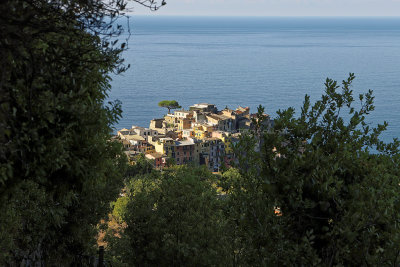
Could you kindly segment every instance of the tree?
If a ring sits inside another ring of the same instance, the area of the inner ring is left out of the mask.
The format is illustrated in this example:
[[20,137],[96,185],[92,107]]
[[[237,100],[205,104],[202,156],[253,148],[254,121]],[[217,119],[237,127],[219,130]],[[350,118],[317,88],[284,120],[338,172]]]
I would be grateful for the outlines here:
[[108,237],[108,254],[114,255],[120,265],[133,266],[138,265],[151,266],[155,265],[166,266],[214,266],[226,261],[226,243],[224,227],[225,223],[222,211],[224,200],[219,198],[211,183],[214,179],[211,173],[206,168],[182,167],[176,167],[163,172],[155,172],[145,175],[140,175],[131,180],[127,185],[126,195],[118,199],[114,206],[114,215],[122,222],[126,223],[126,227],[117,236],[114,231],[110,231]]
[[171,109],[176,109],[181,108],[181,107],[177,101],[173,100],[163,100],[158,103],[158,106],[163,107],[168,109],[168,114],[169,114]]
[[[34,1],[18,0],[0,2],[0,58],[2,62],[0,72],[0,192],[0,265],[21,264],[24,259],[26,264],[58,265],[61,261],[64,265],[79,264],[80,257],[91,252],[95,244],[96,225],[109,209],[109,202],[117,197],[121,187],[126,161],[120,144],[110,141],[112,126],[121,116],[120,102],[104,103],[110,88],[110,72],[120,73],[126,69],[120,56],[126,43],[118,44],[116,39],[123,30],[116,22],[127,5],[124,1],[110,1],[96,0],[78,1],[38,0]],[[155,1],[141,1],[154,7]]]
[[[253,148],[259,142],[258,131],[243,137],[237,149],[239,158],[236,172],[225,173],[231,182],[227,188],[231,202],[231,226],[237,234],[232,239],[236,242],[237,260],[241,265],[321,265],[325,266],[346,265],[398,266],[400,250],[399,211],[400,206],[399,143],[396,139],[392,143],[386,144],[379,140],[379,136],[386,128],[387,122],[372,129],[366,121],[366,116],[374,110],[372,91],[358,96],[361,103],[359,110],[354,107],[354,99],[351,84],[355,76],[351,73],[349,78],[343,81],[341,89],[335,80],[327,79],[325,85],[325,95],[311,107],[309,96],[306,97],[299,117],[295,117],[293,107],[279,112],[272,132],[262,133],[261,150],[257,151]],[[349,112],[343,116],[344,111]]]

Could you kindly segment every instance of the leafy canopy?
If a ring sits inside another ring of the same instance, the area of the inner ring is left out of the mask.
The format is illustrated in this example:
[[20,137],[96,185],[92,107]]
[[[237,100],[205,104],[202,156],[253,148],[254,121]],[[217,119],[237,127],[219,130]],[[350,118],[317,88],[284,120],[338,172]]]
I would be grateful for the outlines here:
[[[400,248],[399,210],[400,206],[399,145],[397,139],[388,145],[379,140],[379,136],[387,127],[387,122],[374,128],[367,123],[366,116],[374,110],[372,91],[359,95],[360,106],[356,109],[351,84],[355,77],[351,73],[349,78],[343,81],[340,87],[336,81],[327,78],[325,85],[325,94],[314,105],[310,105],[310,98],[306,96],[299,118],[295,116],[294,108],[279,111],[272,131],[263,133],[261,138],[257,131],[243,137],[237,148],[238,158],[237,172],[228,177],[232,182],[229,188],[233,219],[238,220],[238,247],[237,247],[239,263],[253,265],[322,265],[326,266],[367,265],[379,266],[388,265],[398,265]],[[253,149],[256,144],[260,145],[258,151]]]
[[177,101],[173,100],[163,100],[158,103],[158,106],[163,107],[168,109],[168,112],[169,114],[171,109],[176,109],[181,108],[181,107]]
[[114,205],[114,218],[127,224],[117,236],[115,231],[109,228],[108,239],[109,244],[108,253],[114,256],[115,265],[119,264],[129,266],[141,265],[178,266],[186,265],[191,266],[208,266],[219,265],[225,256],[224,222],[222,209],[223,201],[218,199],[215,188],[210,185],[214,179],[212,175],[206,168],[190,167],[174,167],[162,172],[155,171],[144,175],[138,175],[127,182],[125,196],[119,198]]
[[27,265],[58,265],[61,261],[66,265],[79,262],[81,255],[92,253],[95,245],[96,224],[109,211],[109,202],[117,197],[121,187],[126,161],[120,145],[111,140],[112,126],[121,116],[120,102],[104,103],[110,88],[110,72],[118,73],[126,69],[120,56],[125,44],[118,44],[115,38],[124,30],[115,23],[125,6],[124,1],[74,1],[39,0],[35,1],[8,0],[0,2],[0,56],[2,63],[0,74],[0,207],[0,266],[12,262],[19,266],[23,259]]

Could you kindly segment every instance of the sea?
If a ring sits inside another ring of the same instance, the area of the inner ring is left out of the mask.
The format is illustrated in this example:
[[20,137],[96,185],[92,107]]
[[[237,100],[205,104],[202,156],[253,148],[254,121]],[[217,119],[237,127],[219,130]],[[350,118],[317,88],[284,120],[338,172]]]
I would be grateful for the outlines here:
[[387,120],[389,126],[381,139],[387,142],[400,135],[400,18],[394,17],[208,17],[139,16],[133,15],[121,21],[126,30],[120,37],[121,41],[128,38],[128,48],[123,55],[126,64],[131,64],[130,69],[121,75],[113,77],[109,100],[119,99],[122,103],[123,115],[118,124],[114,125],[115,129],[129,128],[133,125],[148,127],[151,119],[160,118],[166,113],[166,109],[157,106],[160,100],[176,100],[186,109],[192,104],[205,102],[215,104],[220,110],[227,106],[234,109],[239,106],[250,107],[250,112],[256,112],[257,106],[262,105],[267,113],[273,118],[277,116],[276,111],[294,107],[298,115],[306,94],[310,96],[312,101],[318,100],[324,92],[324,83],[328,77],[341,83],[351,73],[355,73],[356,78],[352,87],[356,100],[354,104],[356,108],[361,106],[358,95],[372,89],[375,97],[375,110],[367,117],[367,121],[372,127]]

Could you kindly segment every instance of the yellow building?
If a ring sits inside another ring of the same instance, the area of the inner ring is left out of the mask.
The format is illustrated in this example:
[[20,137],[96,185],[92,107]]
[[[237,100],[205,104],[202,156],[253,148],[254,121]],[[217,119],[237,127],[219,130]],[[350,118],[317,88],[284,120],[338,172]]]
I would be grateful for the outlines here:
[[208,132],[204,130],[202,126],[200,125],[198,126],[194,126],[193,129],[194,133],[194,137],[198,139],[203,139],[207,137],[207,134]]
[[186,129],[182,131],[182,138],[194,138],[195,136],[195,132],[191,129]]
[[197,165],[201,164],[205,164],[205,162],[204,158],[207,158],[209,153],[209,147],[207,141],[205,144],[204,140],[192,139],[191,139],[194,143],[193,158],[193,162]]
[[195,138],[199,139],[203,139],[209,137],[214,130],[214,126],[213,125],[205,124],[196,124],[193,126],[194,136]]
[[177,123],[177,119],[174,115],[168,114],[164,117],[164,118],[167,125],[167,128],[171,128],[175,127]]
[[225,153],[228,154],[232,154],[233,152],[232,135],[228,132],[219,131],[215,131],[212,133],[212,137],[220,139],[224,144]]
[[192,123],[193,121],[194,123],[194,120],[190,118],[180,118],[182,119],[177,119],[177,126],[178,130],[180,130],[191,129]]
[[151,145],[153,144],[147,143],[146,144],[146,149],[145,153],[147,154],[151,154],[156,152],[155,150],[155,146]]
[[228,138],[230,139],[226,142],[224,142],[225,146],[225,153],[228,154],[232,154],[234,153],[233,144],[231,140],[231,138]]
[[171,138],[161,138],[154,144],[155,148],[155,151],[158,153],[164,154],[168,156],[173,158],[175,157],[174,152],[175,141]]
[[221,140],[223,141],[225,149],[225,154],[232,154],[234,153],[233,148],[233,146],[231,136],[224,136]]
[[203,129],[204,129],[209,133],[213,132],[215,130],[215,126],[213,125],[207,124],[203,124]]

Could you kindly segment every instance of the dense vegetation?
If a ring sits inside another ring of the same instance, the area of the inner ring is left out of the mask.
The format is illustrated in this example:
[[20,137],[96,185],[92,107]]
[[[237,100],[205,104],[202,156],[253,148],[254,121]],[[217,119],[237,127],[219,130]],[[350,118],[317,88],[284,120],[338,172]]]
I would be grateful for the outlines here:
[[39,262],[50,264],[63,262],[66,266],[73,262],[79,262],[83,255],[90,253],[95,244],[96,226],[99,220],[107,214],[110,202],[116,198],[121,189],[126,161],[119,144],[110,141],[112,124],[116,122],[121,114],[119,102],[105,103],[110,84],[110,73],[117,73],[126,70],[120,55],[125,45],[114,41],[123,29],[114,22],[125,8],[124,1],[78,0],[36,0],[30,1],[10,0],[0,2],[0,145],[0,265]]
[[[97,247],[96,238],[101,228],[105,230],[106,256],[114,265],[129,266],[202,266],[349,265],[398,266],[400,251],[399,212],[400,204],[399,153],[397,140],[388,145],[378,140],[387,123],[371,129],[365,118],[374,109],[372,91],[359,96],[361,106],[356,109],[351,86],[354,75],[342,82],[341,88],[335,81],[327,79],[324,94],[313,106],[307,96],[298,118],[292,108],[279,112],[272,130],[262,129],[262,107],[254,122],[257,127],[242,136],[236,147],[237,165],[217,177],[199,166],[171,167],[162,172],[153,170],[143,157],[135,166],[128,167],[120,145],[111,140],[112,126],[122,114],[119,103],[105,103],[110,84],[110,74],[126,70],[120,55],[126,45],[115,42],[122,29],[114,23],[126,6],[123,1],[56,1],[46,0],[24,1],[9,0],[0,2],[0,91],[0,265],[81,265],[85,255],[94,255]],[[155,1],[138,1],[156,9]],[[107,219],[100,228],[99,221]]]
[[117,231],[108,229],[109,255],[117,265],[206,266],[279,266],[283,265],[362,266],[395,266],[399,265],[400,242],[399,222],[400,192],[398,141],[386,145],[379,140],[379,134],[386,129],[386,123],[372,129],[366,122],[366,116],[374,109],[372,91],[359,96],[362,105],[356,110],[351,85],[355,75],[351,74],[340,89],[336,82],[328,79],[325,85],[325,94],[312,106],[307,95],[298,118],[292,108],[279,112],[272,131],[262,130],[263,108],[259,110],[258,126],[242,138],[236,146],[237,165],[218,176],[213,176],[203,169],[194,167],[172,168],[164,172],[143,172],[127,180],[127,193],[115,203],[113,216],[122,226]]

